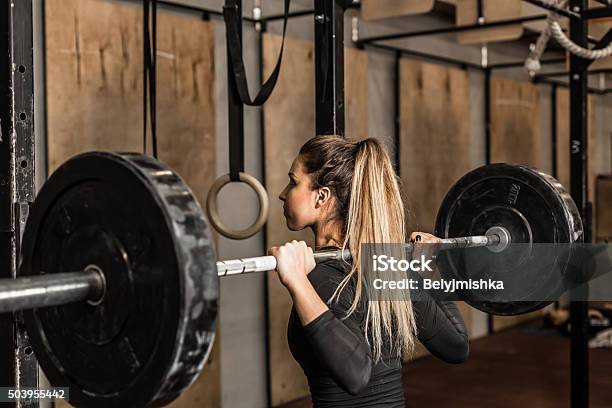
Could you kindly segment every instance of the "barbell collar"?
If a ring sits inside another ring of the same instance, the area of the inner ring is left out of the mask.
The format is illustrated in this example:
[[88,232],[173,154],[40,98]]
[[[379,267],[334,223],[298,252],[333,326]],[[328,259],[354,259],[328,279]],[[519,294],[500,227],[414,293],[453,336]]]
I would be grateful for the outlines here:
[[86,300],[93,302],[99,301],[104,293],[104,278],[99,270],[87,267],[85,271],[58,273],[27,277],[22,277],[15,279],[0,279],[0,313],[10,312],[66,304]]

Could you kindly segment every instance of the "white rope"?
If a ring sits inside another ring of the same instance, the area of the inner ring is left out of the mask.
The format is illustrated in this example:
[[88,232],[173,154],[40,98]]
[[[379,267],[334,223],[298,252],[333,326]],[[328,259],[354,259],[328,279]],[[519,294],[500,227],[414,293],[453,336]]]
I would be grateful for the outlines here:
[[[612,43],[601,49],[587,49],[576,44],[566,36],[559,22],[561,17],[558,13],[550,11],[548,15],[546,28],[540,35],[535,45],[532,46],[528,57],[525,62],[525,67],[532,77],[541,70],[541,65],[540,60],[546,48],[548,42],[551,36],[564,48],[571,53],[585,59],[592,59],[590,60],[605,58],[612,55]],[[563,8],[567,5],[567,0],[545,0],[549,5]]]
[[545,50],[551,36],[551,32],[552,14],[549,14],[546,28],[542,32],[538,38],[536,44],[531,46],[530,54],[529,55],[525,62],[525,67],[532,76],[541,70],[541,65],[540,60]]
[[552,35],[563,47],[571,53],[585,59],[589,59],[594,60],[609,57],[612,53],[612,42],[605,47],[600,49],[587,49],[576,44],[567,37],[563,31],[558,21],[554,21],[550,27]]

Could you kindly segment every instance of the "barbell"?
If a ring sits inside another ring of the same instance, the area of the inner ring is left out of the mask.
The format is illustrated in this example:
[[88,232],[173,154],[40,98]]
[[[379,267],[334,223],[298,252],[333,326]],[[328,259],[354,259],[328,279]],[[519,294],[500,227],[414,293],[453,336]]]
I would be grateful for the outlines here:
[[[70,403],[80,407],[128,406],[132,407],[163,406],[175,399],[193,383],[204,365],[213,343],[217,313],[218,277],[271,270],[276,267],[275,258],[270,256],[221,261],[216,260],[212,236],[199,204],[192,192],[172,169],[151,157],[128,153],[90,152],[73,157],[58,168],[45,183],[30,208],[21,246],[19,278],[0,280],[0,312],[23,310],[23,317],[31,343],[40,364],[53,385],[69,387]],[[479,248],[494,257],[504,256],[510,243],[559,242],[571,243],[582,239],[581,219],[574,203],[558,182],[549,176],[526,167],[498,164],[481,167],[469,173],[457,182],[445,197],[437,217],[435,234],[444,237],[440,249]],[[476,307],[492,313],[514,314],[544,306],[532,302],[512,304],[494,302],[481,296],[465,299]],[[350,252],[346,249],[315,252],[316,261],[350,258]],[[457,257],[449,257],[444,268],[451,278],[462,273]],[[546,285],[550,279],[542,279],[539,284]]]

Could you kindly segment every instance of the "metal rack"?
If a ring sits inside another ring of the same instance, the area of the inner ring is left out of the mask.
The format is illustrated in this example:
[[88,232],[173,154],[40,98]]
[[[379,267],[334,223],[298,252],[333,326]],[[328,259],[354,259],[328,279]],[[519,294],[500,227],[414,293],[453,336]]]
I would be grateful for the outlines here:
[[[0,74],[0,253],[2,264],[0,278],[16,278],[20,238],[29,207],[35,196],[34,175],[34,114],[32,4],[31,0],[5,1],[0,8],[0,47],[3,57]],[[37,361],[32,352],[20,314],[0,314],[0,354],[5,364],[0,365],[0,385],[12,387],[38,387],[38,370]],[[30,405],[22,404],[18,406],[38,406],[38,403]]]

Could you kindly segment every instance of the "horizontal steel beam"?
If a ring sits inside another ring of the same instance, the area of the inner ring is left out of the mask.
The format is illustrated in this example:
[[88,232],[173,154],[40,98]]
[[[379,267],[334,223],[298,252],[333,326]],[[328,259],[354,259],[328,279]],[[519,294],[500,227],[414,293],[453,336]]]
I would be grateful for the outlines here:
[[361,45],[376,42],[424,36],[463,32],[464,31],[469,31],[503,26],[523,23],[525,22],[543,20],[548,17],[545,15],[537,15],[512,19],[495,21],[490,22],[451,26],[439,28],[424,30],[390,34],[364,38],[356,41],[356,45]]
[[581,19],[581,14],[566,9],[562,9],[556,6],[551,4],[545,0],[522,0],[533,5],[552,11],[556,12],[556,13],[569,18],[579,20]]

